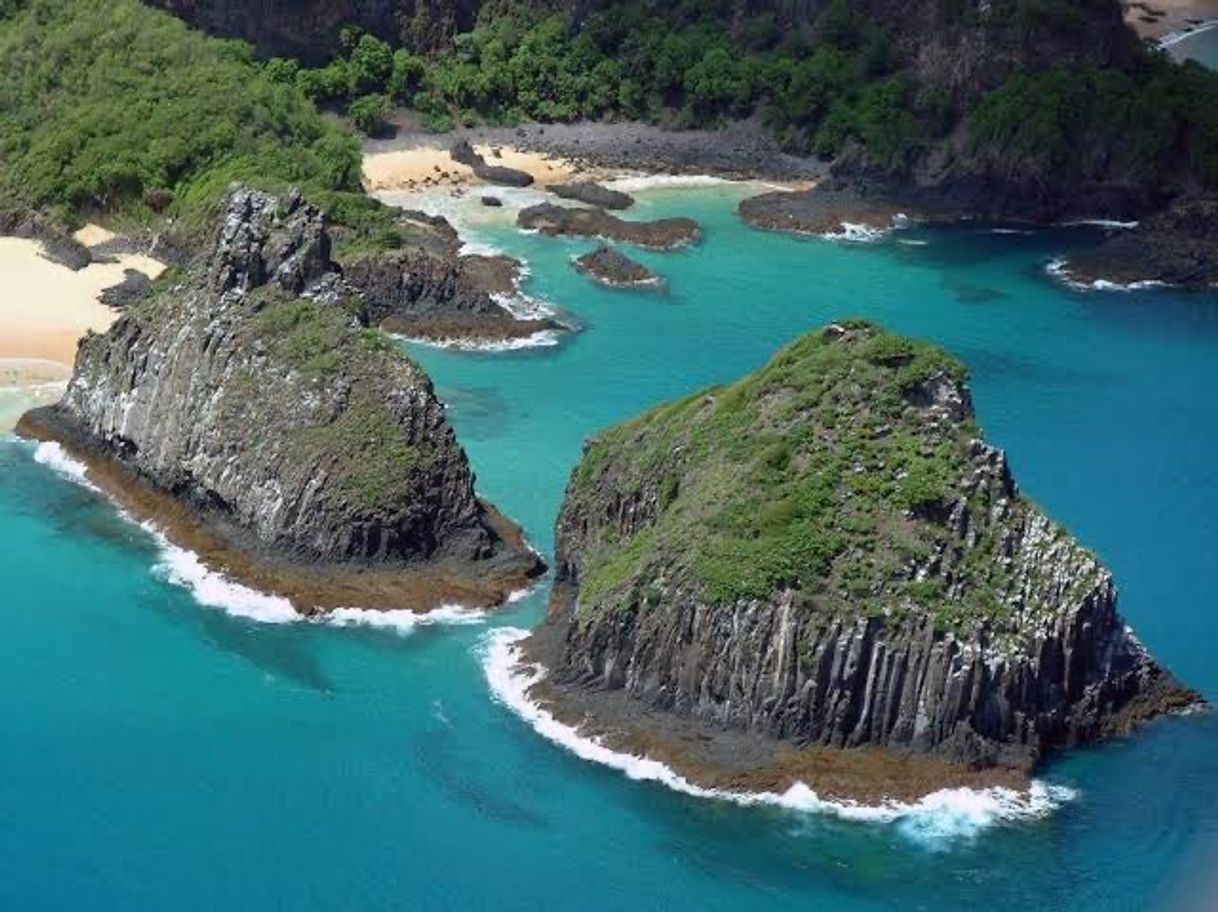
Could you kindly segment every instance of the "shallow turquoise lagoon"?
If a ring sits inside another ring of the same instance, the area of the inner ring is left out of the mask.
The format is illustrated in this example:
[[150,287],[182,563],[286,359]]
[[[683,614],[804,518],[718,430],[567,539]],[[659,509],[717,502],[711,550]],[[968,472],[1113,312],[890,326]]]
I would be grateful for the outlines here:
[[[0,442],[0,721],[0,909],[816,909],[839,910],[935,909],[1120,910],[1201,908],[1218,845],[1218,725],[1211,716],[1165,719],[1129,741],[1075,754],[1043,771],[1046,781],[1075,788],[1078,796],[1043,818],[1005,821],[963,810],[883,825],[693,799],[580,760],[545,740],[490,696],[482,666],[484,638],[498,626],[530,627],[544,612],[544,591],[481,623],[396,631],[256,622],[207,607],[162,578],[165,552],[93,494],[34,461],[28,444]],[[837,317],[861,315],[945,345],[969,363],[980,420],[992,440],[1008,448],[1022,487],[1103,556],[1118,576],[1126,616],[1155,653],[1188,683],[1218,695],[1218,481],[1218,297],[1158,291],[1087,293],[1065,290],[1044,272],[1052,258],[1098,237],[1095,228],[1033,234],[909,229],[878,245],[849,245],[745,230],[732,214],[740,187],[647,192],[639,214],[694,214],[707,231],[696,250],[638,256],[670,280],[666,293],[598,290],[568,266],[588,245],[519,234],[508,226],[482,227],[479,237],[531,262],[530,293],[560,304],[584,329],[558,347],[490,355],[411,348],[433,376],[478,472],[480,490],[521,521],[545,552],[566,478],[586,436],[655,402],[736,377],[762,363],[781,343]]]

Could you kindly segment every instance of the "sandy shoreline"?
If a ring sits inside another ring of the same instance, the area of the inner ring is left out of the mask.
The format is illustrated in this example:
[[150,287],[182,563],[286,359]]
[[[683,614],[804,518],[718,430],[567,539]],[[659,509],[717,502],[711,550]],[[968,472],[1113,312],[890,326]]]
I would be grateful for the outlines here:
[[[445,187],[483,187],[488,194],[493,194],[496,187],[477,178],[469,166],[454,161],[443,142],[420,142],[407,148],[365,153],[363,164],[364,186],[369,193],[433,189]],[[512,146],[476,145],[475,150],[485,157],[488,164],[509,167],[530,174],[539,188],[575,179],[603,179],[607,174],[585,168],[574,162],[543,153],[521,150]]]
[[1125,0],[1125,20],[1141,37],[1159,40],[1183,33],[1194,31],[1201,25],[1218,19],[1218,0]]
[[493,165],[504,165],[530,173],[542,188],[552,183],[574,179],[603,181],[636,175],[697,175],[801,185],[824,178],[828,164],[783,153],[772,136],[757,122],[737,122],[721,130],[668,130],[647,124],[586,122],[569,124],[529,124],[516,127],[474,127],[439,136],[421,130],[408,112],[396,116],[396,133],[392,138],[370,140],[365,143],[365,182],[370,190],[432,189],[453,186],[488,186],[474,181],[471,169],[453,162],[447,151],[456,141],[467,140]]
[[0,272],[4,277],[4,287],[0,302],[0,358],[36,359],[72,365],[78,340],[89,331],[104,332],[118,316],[118,311],[99,302],[101,292],[123,282],[126,270],[133,269],[154,278],[164,269],[163,264],[147,256],[131,254],[118,257],[112,262],[94,263],[77,272],[44,258],[39,242],[18,238],[0,237]]

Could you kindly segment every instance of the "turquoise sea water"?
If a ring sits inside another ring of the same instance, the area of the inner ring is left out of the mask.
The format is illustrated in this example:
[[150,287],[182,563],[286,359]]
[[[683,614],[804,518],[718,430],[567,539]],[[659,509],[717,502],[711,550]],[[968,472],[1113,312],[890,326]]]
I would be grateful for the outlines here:
[[[1161,720],[1130,740],[1075,754],[1048,767],[1043,778],[1078,791],[1049,817],[981,826],[962,817],[884,825],[694,799],[578,759],[543,738],[488,694],[480,643],[497,626],[532,626],[544,611],[544,591],[481,623],[394,631],[298,624],[263,625],[199,605],[189,592],[157,577],[158,544],[92,494],[35,462],[27,444],[0,442],[0,725],[0,909],[846,909],[1202,909],[1218,846],[1218,724],[1211,715]],[[479,489],[520,521],[545,552],[564,483],[586,435],[658,401],[752,370],[794,335],[841,316],[862,315],[946,345],[970,364],[979,417],[990,438],[1008,449],[1022,487],[1105,558],[1119,578],[1125,615],[1152,650],[1186,682],[1218,695],[1218,482],[1218,297],[1158,291],[1083,293],[1063,289],[1043,271],[1052,257],[1097,238],[1094,228],[1027,235],[914,229],[865,247],[745,230],[732,215],[738,187],[649,192],[639,214],[693,214],[707,229],[698,249],[638,256],[670,279],[667,293],[598,290],[569,268],[568,258],[591,245],[522,235],[503,225],[483,228],[481,237],[531,262],[530,292],[561,304],[585,329],[559,347],[493,355],[411,349],[432,374],[479,475]]]
[[1211,26],[1189,35],[1173,43],[1169,49],[1171,54],[1178,59],[1193,59],[1205,66],[1212,69],[1218,69],[1218,27]]

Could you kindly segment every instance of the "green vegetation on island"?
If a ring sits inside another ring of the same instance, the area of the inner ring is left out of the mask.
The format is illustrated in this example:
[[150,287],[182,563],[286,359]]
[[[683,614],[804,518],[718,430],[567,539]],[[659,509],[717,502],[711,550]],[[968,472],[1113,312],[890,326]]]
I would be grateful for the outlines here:
[[[834,617],[865,613],[930,612],[943,629],[1001,616],[1011,568],[998,559],[1002,528],[987,521],[993,490],[977,483],[977,429],[964,385],[965,367],[937,347],[892,335],[862,322],[848,322],[793,342],[759,371],[734,384],[703,391],[604,432],[590,443],[568,489],[567,512],[601,518],[623,508],[601,509],[603,498],[620,496],[633,517],[648,516],[638,527],[625,528],[597,520],[580,544],[579,610],[594,613],[632,602],[658,603],[663,588],[695,593],[711,605],[770,599],[778,589],[793,589],[798,604]],[[946,522],[953,505],[964,499],[974,515],[974,539],[959,553],[943,558],[944,548],[960,548],[957,531]],[[951,569],[952,599],[941,575],[915,572],[934,556]],[[1027,508],[1017,497],[1013,509]]]

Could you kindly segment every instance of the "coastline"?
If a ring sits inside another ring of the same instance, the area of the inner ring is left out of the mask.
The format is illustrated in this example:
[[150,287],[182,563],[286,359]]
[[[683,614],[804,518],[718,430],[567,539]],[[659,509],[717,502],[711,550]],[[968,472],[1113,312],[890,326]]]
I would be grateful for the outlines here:
[[1127,0],[1124,4],[1126,22],[1141,37],[1156,41],[1160,47],[1168,47],[1185,37],[1218,25],[1218,0]]
[[[401,612],[422,616],[441,610],[481,610],[499,607],[535,584],[537,575],[523,566],[517,571],[475,576],[467,566],[436,565],[379,569],[296,563],[267,554],[247,537],[210,520],[98,449],[49,408],[23,414],[15,429],[18,436],[40,443],[53,444],[80,467],[74,475],[109,498],[122,512],[189,557],[201,572],[227,583],[238,585],[266,604],[271,615],[283,615],[287,605],[301,618],[325,617],[336,611],[338,619],[353,619],[352,611]],[[527,547],[522,531],[485,502],[489,521],[503,539]]]
[[[527,124],[516,127],[478,127],[462,129],[441,135],[423,132],[411,115],[402,113],[396,119],[397,134],[389,138],[367,140],[364,145],[366,185],[371,192],[379,190],[478,186],[494,194],[494,185],[477,182],[469,168],[452,161],[446,150],[465,139],[492,164],[505,165],[530,173],[540,189],[562,180],[612,181],[650,176],[697,177],[766,181],[799,190],[821,179],[828,174],[828,164],[783,153],[769,133],[752,121],[736,122],[721,130],[675,131],[640,123]],[[392,185],[395,173],[402,182]]]
[[[896,757],[879,751],[848,751],[822,748],[800,751],[788,749],[774,766],[753,773],[716,769],[690,760],[692,749],[706,751],[707,736],[689,730],[666,742],[606,726],[589,727],[583,709],[563,706],[546,680],[544,669],[528,651],[529,632],[511,627],[492,630],[483,641],[483,668],[492,696],[548,740],[586,760],[613,768],[636,780],[656,782],[683,794],[748,806],[774,806],[802,812],[826,813],[848,820],[904,824],[939,835],[969,835],[998,820],[1043,817],[1074,796],[1073,790],[1007,771],[974,771],[934,759]],[[757,754],[757,738],[741,733],[724,732],[725,746],[747,758]]]

